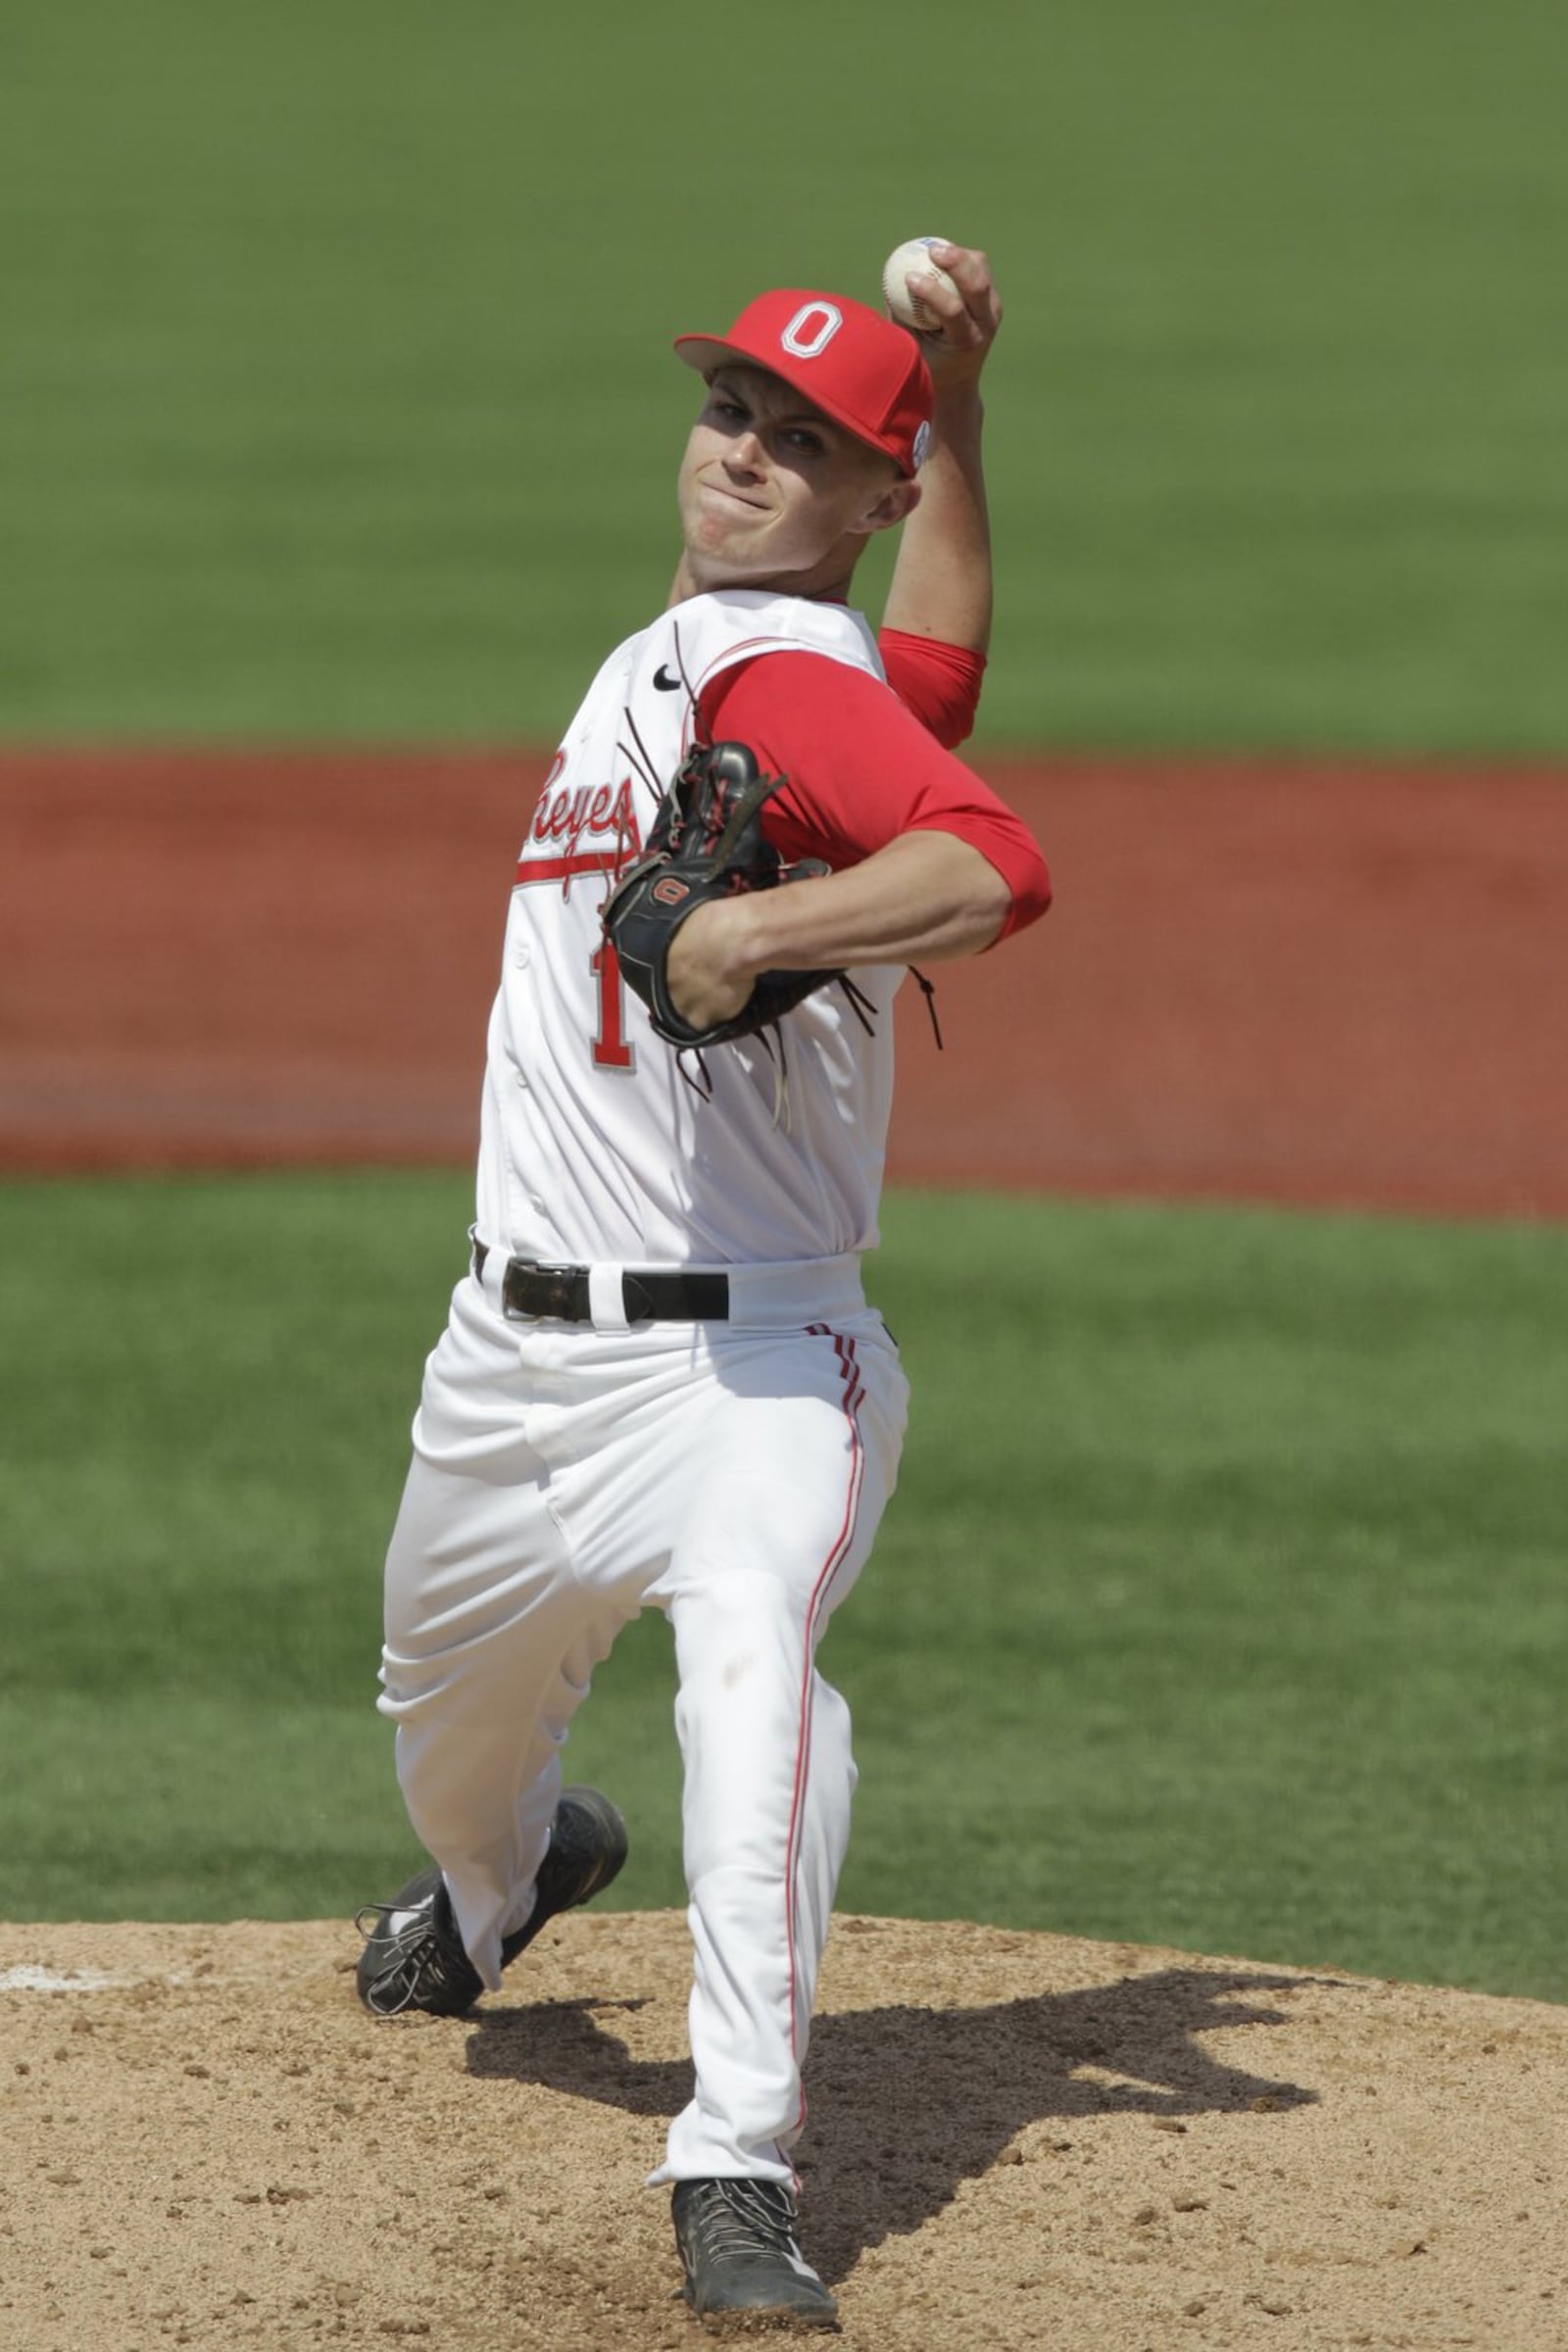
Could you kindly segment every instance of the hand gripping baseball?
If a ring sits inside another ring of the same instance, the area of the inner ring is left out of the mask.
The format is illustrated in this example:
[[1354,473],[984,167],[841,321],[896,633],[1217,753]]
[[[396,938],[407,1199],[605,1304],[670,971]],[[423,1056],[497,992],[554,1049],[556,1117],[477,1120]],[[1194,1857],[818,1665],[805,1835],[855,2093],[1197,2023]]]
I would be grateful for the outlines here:
[[702,1027],[687,1021],[675,1005],[666,973],[670,947],[681,926],[704,904],[829,871],[819,859],[785,864],[761,832],[760,809],[787,779],[763,774],[750,747],[735,741],[694,748],[668,788],[650,834],[647,852],[618,881],[602,910],[602,923],[626,983],[648,1007],[655,1033],[677,1048],[702,1048],[756,1035],[775,1024],[808,996],[841,974],[828,970],[769,971],[757,976],[747,1001],[732,1017]]

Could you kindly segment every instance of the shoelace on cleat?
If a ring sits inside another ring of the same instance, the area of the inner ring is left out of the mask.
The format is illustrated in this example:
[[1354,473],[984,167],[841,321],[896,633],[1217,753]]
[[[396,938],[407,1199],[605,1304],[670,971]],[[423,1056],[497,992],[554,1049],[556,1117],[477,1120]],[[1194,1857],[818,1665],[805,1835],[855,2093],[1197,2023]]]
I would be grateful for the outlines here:
[[[365,1989],[367,2004],[379,2015],[392,2016],[415,2004],[428,2002],[432,1996],[460,1993],[469,1996],[478,1981],[465,1950],[442,1934],[432,1897],[427,1912],[412,1914],[408,1924],[386,1938],[388,1960]],[[356,1924],[368,1941],[378,1933],[376,1923],[390,1915],[390,1906],[368,1905],[356,1916]]]
[[795,2268],[806,2268],[794,2235],[795,2216],[789,2193],[780,2184],[747,2179],[714,2180],[695,2203],[694,2221],[709,2258],[756,2254],[760,2239],[766,2251],[784,2256]]

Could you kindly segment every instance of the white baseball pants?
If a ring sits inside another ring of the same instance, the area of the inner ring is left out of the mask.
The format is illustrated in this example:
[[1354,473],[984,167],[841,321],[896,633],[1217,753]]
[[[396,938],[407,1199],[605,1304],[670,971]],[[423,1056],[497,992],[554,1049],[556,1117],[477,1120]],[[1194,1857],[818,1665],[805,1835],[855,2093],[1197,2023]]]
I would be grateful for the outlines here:
[[[673,2124],[657,2180],[722,2176],[792,2180],[788,2156],[805,2121],[801,2069],[855,1788],[848,1707],[813,1665],[823,1628],[862,1568],[895,1479],[908,1392],[882,1319],[859,1303],[819,1323],[808,1312],[825,1293],[810,1271],[772,1270],[760,1316],[800,1312],[794,1327],[662,1323],[619,1330],[505,1320],[493,1257],[484,1283],[470,1276],[455,1291],[449,1326],[427,1363],[411,1468],[388,1557],[381,1710],[397,1723],[397,1772],[415,1831],[443,1870],[468,1952],[488,1987],[499,1985],[501,1936],[526,1921],[562,1781],[561,1754],[574,1713],[620,1628],[648,1604],[667,1612],[676,1642],[685,1866],[695,1967],[689,2020],[696,2096]],[[844,1261],[829,1261],[833,1303],[844,1305]]]

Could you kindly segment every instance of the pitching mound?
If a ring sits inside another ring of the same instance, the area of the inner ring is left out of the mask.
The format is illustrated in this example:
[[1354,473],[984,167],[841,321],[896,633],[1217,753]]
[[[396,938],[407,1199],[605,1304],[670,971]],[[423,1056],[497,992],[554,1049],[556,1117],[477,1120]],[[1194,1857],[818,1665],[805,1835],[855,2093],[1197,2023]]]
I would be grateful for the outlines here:
[[[803,2156],[803,2234],[842,2302],[844,2345],[894,2352],[1048,2345],[1055,2352],[1179,2347],[1474,2346],[1527,2352],[1568,2341],[1568,2253],[1560,2225],[1568,2157],[1568,2009],[1045,1936],[847,1918],[835,1926],[809,2066],[811,2125]],[[678,1914],[587,1915],[562,1922],[528,1957],[525,1980],[466,2021],[366,2019],[351,1989],[357,1938],[338,1924],[0,1928],[0,2082],[8,2161],[0,2193],[0,2340],[17,2350],[190,2346],[517,2348],[692,2347],[704,2338],[678,2299],[665,2194],[640,2188],[689,2082],[682,2052],[687,1942]]]

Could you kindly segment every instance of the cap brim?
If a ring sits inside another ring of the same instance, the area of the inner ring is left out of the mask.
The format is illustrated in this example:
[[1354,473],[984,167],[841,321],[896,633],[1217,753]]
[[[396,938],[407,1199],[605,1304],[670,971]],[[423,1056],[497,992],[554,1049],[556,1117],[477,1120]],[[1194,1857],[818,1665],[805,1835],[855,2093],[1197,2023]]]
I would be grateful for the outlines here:
[[736,346],[717,339],[699,335],[683,335],[675,339],[673,347],[678,357],[687,365],[700,372],[710,372],[727,360],[731,360],[758,368],[762,364],[752,355]]
[[765,358],[732,342],[691,333],[674,338],[673,349],[686,366],[707,375],[727,362],[751,368],[789,383],[809,407],[830,419],[860,444],[889,459],[902,473],[908,471],[899,454],[865,432],[861,424],[780,368],[773,358]]

